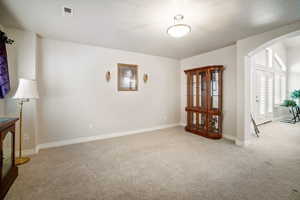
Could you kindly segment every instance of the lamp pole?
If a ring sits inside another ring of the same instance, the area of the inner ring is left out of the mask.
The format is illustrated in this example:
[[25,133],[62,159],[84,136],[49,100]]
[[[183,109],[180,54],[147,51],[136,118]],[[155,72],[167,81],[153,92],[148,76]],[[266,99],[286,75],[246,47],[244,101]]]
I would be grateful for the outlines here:
[[20,118],[19,129],[19,142],[20,140],[19,145],[19,158],[23,157],[22,156],[22,119],[23,103],[24,103],[22,99],[19,103],[20,107],[19,118]]
[[20,107],[19,116],[20,121],[19,126],[19,156],[20,157],[16,158],[16,165],[21,165],[26,163],[31,160],[30,159],[29,157],[22,157],[22,140],[23,142],[22,135],[22,126],[23,110],[23,106],[24,102],[28,102],[30,100],[28,99],[20,99],[19,103]]

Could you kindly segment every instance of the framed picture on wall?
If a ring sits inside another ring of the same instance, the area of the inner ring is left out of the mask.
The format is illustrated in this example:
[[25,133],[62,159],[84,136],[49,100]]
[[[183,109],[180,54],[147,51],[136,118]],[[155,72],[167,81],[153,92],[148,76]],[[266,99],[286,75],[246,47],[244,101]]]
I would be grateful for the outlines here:
[[138,65],[128,64],[123,64],[119,63],[118,66],[118,91],[137,91],[138,89]]

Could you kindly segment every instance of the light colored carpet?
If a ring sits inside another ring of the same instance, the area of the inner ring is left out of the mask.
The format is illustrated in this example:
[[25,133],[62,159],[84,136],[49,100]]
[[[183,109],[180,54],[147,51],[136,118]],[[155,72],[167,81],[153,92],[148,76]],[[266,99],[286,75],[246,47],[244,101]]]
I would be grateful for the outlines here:
[[31,162],[19,168],[19,176],[7,196],[6,200],[16,199],[21,200],[87,200],[99,199],[110,200],[170,200],[282,200],[289,199],[293,200],[300,199],[300,126],[277,123],[262,126],[262,138],[256,140],[246,148],[237,147],[231,142],[223,139],[217,141],[208,139],[185,132],[182,127],[173,128],[152,132],[61,147],[41,151],[39,155],[33,157]]

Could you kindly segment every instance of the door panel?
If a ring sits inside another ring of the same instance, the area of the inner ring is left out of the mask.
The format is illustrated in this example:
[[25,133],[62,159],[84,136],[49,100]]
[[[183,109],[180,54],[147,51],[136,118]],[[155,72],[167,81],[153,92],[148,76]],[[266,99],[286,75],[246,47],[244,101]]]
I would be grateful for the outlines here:
[[274,86],[273,88],[274,82],[273,77],[273,73],[260,70],[257,69],[256,72],[256,108],[255,117],[258,124],[263,123],[267,121],[271,121],[273,116],[273,102],[274,94],[273,95]]

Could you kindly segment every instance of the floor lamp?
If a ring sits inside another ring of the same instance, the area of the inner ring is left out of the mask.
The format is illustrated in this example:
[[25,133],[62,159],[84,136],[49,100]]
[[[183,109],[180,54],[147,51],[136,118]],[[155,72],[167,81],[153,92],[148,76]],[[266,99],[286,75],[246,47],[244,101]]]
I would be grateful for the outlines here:
[[19,127],[19,156],[15,159],[16,165],[21,165],[26,163],[31,160],[30,159],[29,157],[23,157],[22,154],[22,140],[23,142],[22,135],[22,119],[23,109],[23,105],[25,102],[29,102],[30,99],[37,99],[39,98],[36,81],[32,80],[24,79],[19,79],[19,84],[16,92],[13,98],[18,100],[18,103],[20,107],[19,118],[20,122]]

